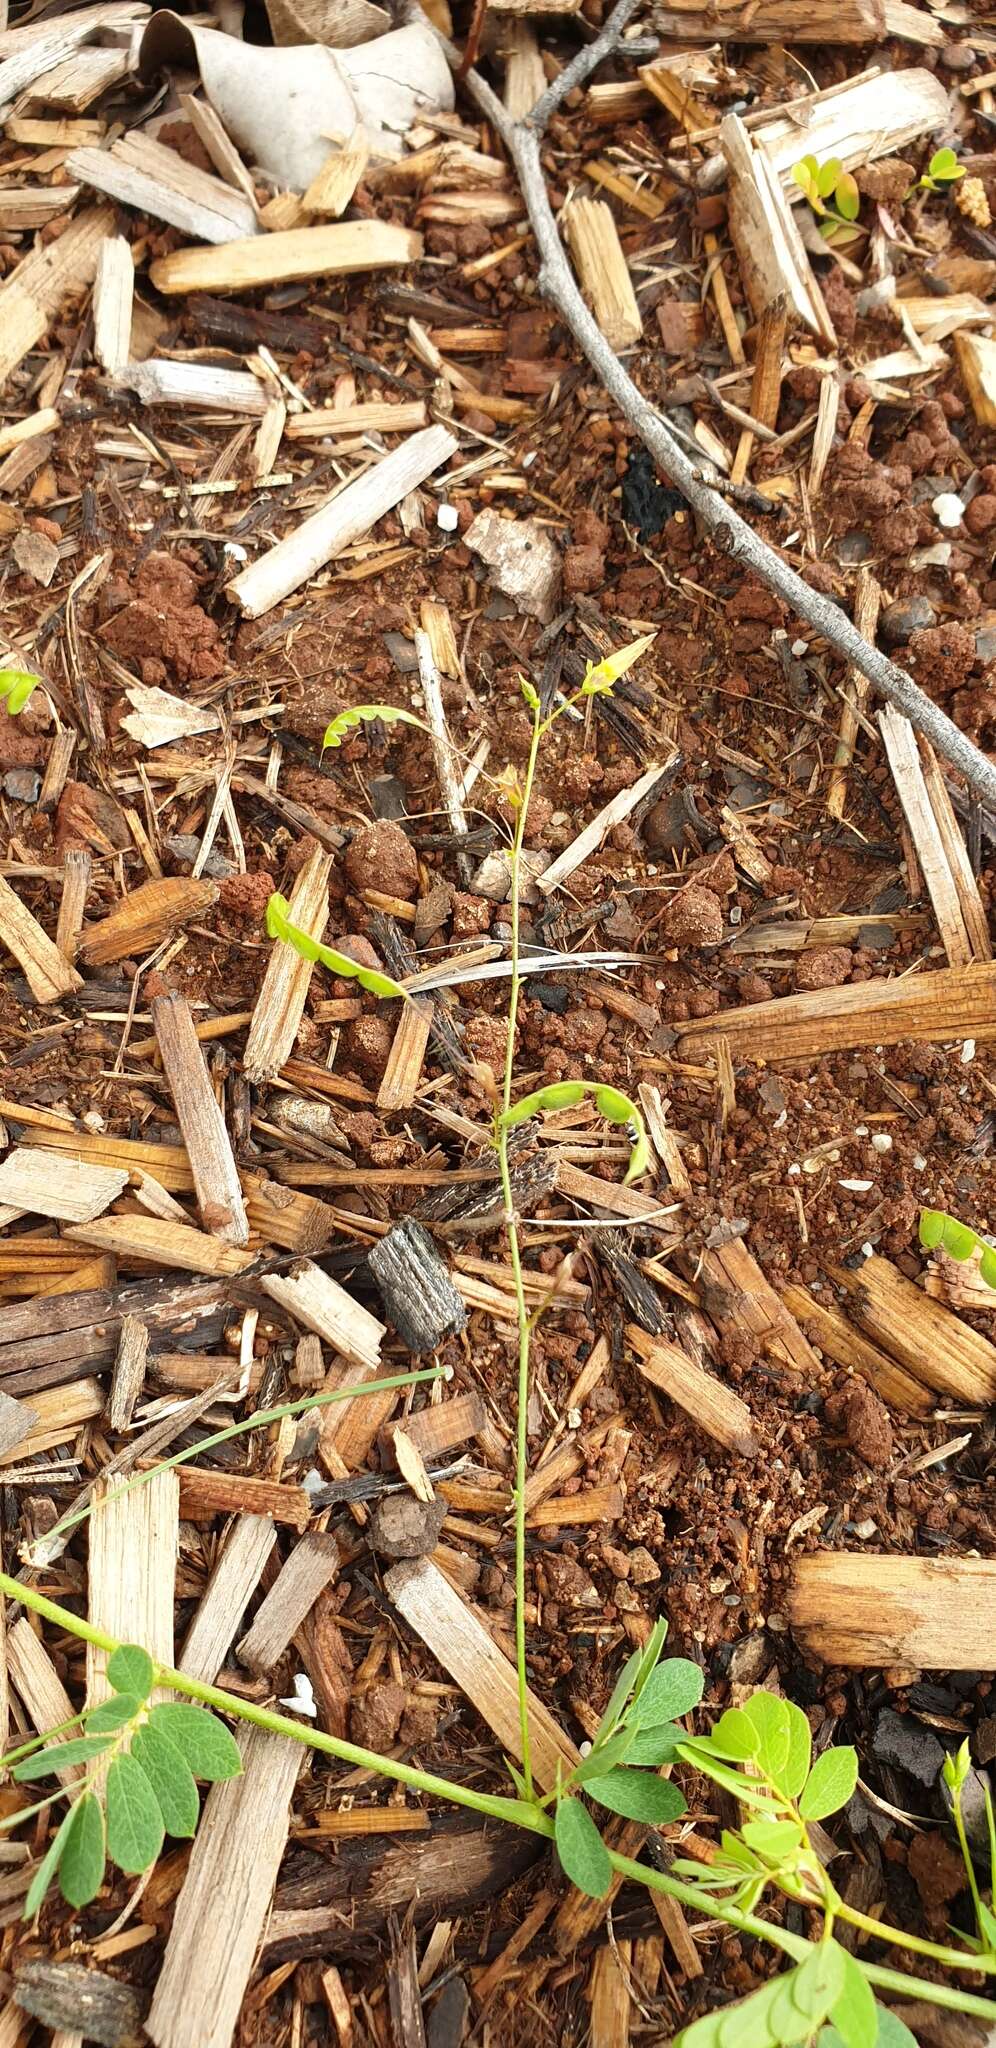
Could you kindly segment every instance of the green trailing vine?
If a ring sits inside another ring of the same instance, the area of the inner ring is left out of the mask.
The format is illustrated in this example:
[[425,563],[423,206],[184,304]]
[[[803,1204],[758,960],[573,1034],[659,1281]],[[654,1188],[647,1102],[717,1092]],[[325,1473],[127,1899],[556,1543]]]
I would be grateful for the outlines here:
[[16,716],[26,707],[34,690],[40,684],[41,678],[33,673],[3,668],[0,672],[0,701],[4,702],[8,713]]
[[979,1277],[991,1288],[996,1289],[996,1250],[970,1226],[946,1212],[924,1209],[920,1213],[919,1228],[919,1242],[925,1250],[932,1251],[940,1249],[957,1262],[964,1263],[979,1253]]
[[[687,2048],[917,2048],[912,2033],[875,1995],[913,1997],[996,2024],[996,2004],[956,1985],[910,1975],[908,1959],[919,1956],[950,1971],[996,1976],[996,1918],[974,1872],[960,1801],[969,1766],[967,1744],[944,1767],[975,1914],[976,1933],[944,1945],[863,1915],[838,1894],[817,1852],[810,1829],[848,1804],[857,1782],[857,1755],[851,1747],[830,1748],[813,1760],[810,1724],[798,1706],[762,1690],[720,1716],[710,1733],[696,1734],[683,1724],[702,1702],[703,1672],[688,1659],[664,1659],[665,1620],[625,1662],[587,1753],[548,1790],[537,1788],[532,1771],[525,1627],[525,1516],[531,1331],[509,1165],[509,1133],[534,1115],[576,1106],[588,1096],[608,1124],[626,1126],[631,1147],[625,1182],[634,1183],[649,1167],[649,1144],[640,1110],[622,1090],[573,1078],[514,1098],[514,1037],[520,985],[519,916],[522,851],[540,744],[558,718],[580,700],[608,692],[652,641],[650,635],[593,665],[572,697],[544,715],[534,686],[521,682],[532,728],[525,771],[499,780],[515,820],[510,859],[511,975],[504,1074],[494,1093],[490,1136],[499,1165],[518,1319],[515,1521],[516,1649],[520,1766],[507,1759],[512,1796],[489,1794],[379,1754],[155,1662],[141,1647],[123,1645],[30,1586],[0,1573],[0,1592],[63,1631],[107,1653],[111,1697],[0,1758],[17,1784],[33,1783],[76,1765],[83,1775],[0,1823],[9,1830],[64,1797],[69,1806],[30,1882],[25,1912],[36,1913],[54,1879],[73,1908],[95,1898],[109,1860],[130,1875],[153,1867],[167,1835],[188,1839],[198,1826],[199,1785],[236,1774],[242,1757],[221,1715],[285,1737],[347,1766],[549,1840],[567,1877],[587,1894],[603,1899],[618,1878],[637,1882],[783,1954],[788,1966],[750,1996],[692,2023],[677,2039]],[[669,1774],[686,1767],[709,1778],[734,1800],[738,1823],[723,1830],[717,1856],[706,1866],[677,1856],[667,1871],[641,1865],[608,1846],[597,1815],[618,1815],[661,1828],[682,1819],[686,1796]],[[406,996],[403,986],[320,944],[291,924],[285,899],[272,896],[266,912],[269,935],[382,999]],[[425,1370],[305,1399],[255,1414],[205,1440],[208,1446],[323,1403],[439,1376]],[[925,1210],[920,1241],[965,1259],[979,1248],[996,1285],[996,1254],[956,1219]],[[814,1942],[758,1915],[778,1895],[818,1917],[822,1931]],[[906,1952],[902,1971],[876,1962],[836,1940],[838,1924]],[[368,718],[420,722],[392,707],[364,706],[340,715],[325,734],[330,747]],[[72,1509],[51,1535],[68,1534],[92,1508]],[[992,1885],[996,1888],[996,1828],[987,1798]],[[165,1461],[172,1466],[204,1451],[205,1441]],[[127,1481],[121,1492],[152,1479],[145,1471]]]

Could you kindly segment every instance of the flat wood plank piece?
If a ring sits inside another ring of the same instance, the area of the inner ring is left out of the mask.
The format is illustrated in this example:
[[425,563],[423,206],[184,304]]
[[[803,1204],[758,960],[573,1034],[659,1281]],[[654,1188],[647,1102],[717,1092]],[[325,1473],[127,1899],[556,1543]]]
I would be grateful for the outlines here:
[[60,1157],[48,1150],[20,1145],[0,1163],[0,1205],[11,1205],[24,1212],[72,1223],[87,1223],[100,1216],[122,1191],[128,1180],[127,1171],[89,1162],[80,1158]]
[[428,1231],[416,1219],[406,1217],[369,1250],[367,1262],[377,1284],[388,1319],[413,1355],[420,1356],[436,1349],[443,1340],[465,1328],[468,1316],[461,1295],[451,1279],[449,1269]]
[[[6,1660],[10,1683],[18,1694],[36,1731],[41,1733],[71,1720],[76,1710],[67,1693],[48,1653],[24,1614],[6,1633]],[[60,1782],[65,1785],[73,1784],[86,1774],[86,1767],[80,1763],[57,1773]]]
[[163,1067],[190,1162],[201,1220],[205,1228],[228,1245],[243,1246],[248,1242],[249,1228],[238,1170],[224,1118],[212,1086],[203,1051],[196,1035],[189,1005],[183,995],[173,992],[155,998],[151,1006],[152,1020]]
[[[937,46],[945,39],[942,25],[908,0],[812,0],[801,10],[795,0],[738,0],[723,11],[723,36],[736,43],[759,44],[788,42],[832,45],[873,43],[891,35],[923,46]],[[709,0],[699,7],[664,8],[656,19],[661,39],[695,43],[714,43],[717,32],[716,12]]]
[[426,426],[428,422],[427,408],[423,400],[393,402],[366,402],[340,408],[331,406],[292,415],[287,420],[286,435],[287,440],[308,440],[358,434],[374,431],[381,433],[411,432]]
[[65,1234],[73,1241],[111,1252],[121,1260],[131,1258],[185,1271],[209,1275],[237,1275],[254,1263],[252,1255],[226,1245],[205,1232],[153,1216],[124,1215],[106,1218],[72,1228]]
[[616,352],[622,352],[642,338],[643,327],[629,269],[612,212],[606,201],[581,197],[572,199],[563,212],[562,223],[583,294],[605,338]]
[[303,1536],[294,1547],[256,1613],[250,1628],[237,1647],[237,1656],[247,1668],[260,1675],[271,1671],[310,1612],[319,1596],[337,1575],[340,1559],[338,1546],[333,1535],[315,1532]]
[[819,1368],[816,1356],[783,1298],[778,1295],[742,1239],[733,1239],[724,1246],[704,1251],[699,1270],[701,1301],[706,1313],[721,1332],[725,1327],[759,1337],[765,1354],[815,1380]]
[[103,1389],[94,1377],[79,1378],[72,1386],[42,1390],[32,1395],[31,1407],[36,1419],[29,1432],[17,1449],[0,1453],[0,1465],[20,1464],[24,1460],[72,1441],[83,1424],[96,1419],[103,1411],[104,1403]]
[[[174,1656],[174,1602],[179,1543],[179,1483],[177,1471],[164,1468],[129,1493],[117,1482],[98,1479],[93,1491],[93,1513],[89,1526],[88,1618],[91,1624],[120,1641],[139,1643],[160,1664],[172,1667]],[[112,1690],[106,1678],[107,1652],[87,1644],[87,1703],[91,1706],[110,1696]]]
[[241,1513],[232,1524],[188,1632],[178,1662],[178,1668],[203,1683],[214,1684],[229,1651],[246,1608],[276,1541],[276,1526],[268,1516]]
[[803,202],[802,190],[791,179],[791,167],[799,158],[800,137],[804,137],[806,153],[814,154],[820,164],[839,158],[845,170],[854,170],[883,156],[901,156],[911,142],[944,126],[949,117],[948,94],[940,79],[924,68],[911,68],[903,70],[879,71],[790,103],[796,120],[788,108],[774,108],[753,126],[753,142],[764,151],[793,204]]
[[692,1060],[716,1036],[726,1036],[734,1057],[763,1060],[804,1059],[830,1051],[919,1040],[933,1043],[970,1038],[983,1043],[996,1038],[996,967],[986,962],[887,982],[867,983],[814,991],[744,1006],[678,1027],[678,1057]]
[[132,391],[143,404],[166,405],[189,411],[227,411],[243,417],[262,418],[267,411],[270,400],[263,383],[253,374],[194,362],[173,362],[164,358],[123,364],[115,380],[115,388]]
[[377,1095],[377,1108],[383,1112],[412,1108],[414,1103],[432,1028],[433,1008],[431,1001],[413,996],[402,1007],[384,1074]]
[[679,1407],[704,1431],[727,1448],[744,1457],[756,1457],[759,1447],[753,1432],[750,1410],[738,1396],[714,1375],[706,1372],[677,1345],[649,1335],[637,1325],[629,1325],[626,1332],[627,1340],[635,1353],[640,1373]]
[[39,1421],[38,1410],[26,1401],[17,1399],[3,1393],[0,1397],[0,1463],[8,1461],[24,1442],[36,1429]]
[[[827,810],[835,818],[843,818],[848,786],[848,773],[859,731],[859,713],[864,707],[870,688],[868,681],[850,663],[844,687],[837,748],[828,784]],[[854,623],[867,640],[875,645],[881,601],[881,589],[868,567],[862,564],[857,570],[854,595]]]
[[309,1260],[302,1260],[289,1275],[267,1275],[262,1282],[264,1290],[304,1328],[319,1336],[353,1364],[373,1371],[378,1365],[385,1326],[368,1310],[350,1296],[337,1282]]
[[989,1406],[996,1398],[996,1346],[939,1302],[933,1300],[883,1257],[876,1254],[867,1259],[858,1271],[829,1265],[827,1269],[836,1284],[845,1291],[850,1313],[866,1333],[892,1355],[920,1383],[972,1406]]
[[92,284],[102,244],[114,231],[114,216],[111,208],[97,208],[78,216],[61,237],[24,257],[0,288],[0,389],[28,352],[44,337],[68,295]]
[[86,931],[81,939],[80,952],[89,967],[112,963],[133,954],[140,957],[195,916],[203,916],[218,898],[216,883],[185,877],[152,879],[127,895],[106,918]]
[[240,1737],[243,1765],[242,1775],[211,1787],[194,1843],[145,2028],[156,2048],[229,2048],[270,1907],[274,1885],[289,1833],[291,1800],[303,1753],[288,1739],[252,1727]]
[[251,176],[215,109],[208,102],[188,93],[179,93],[180,104],[220,177],[234,189],[241,192],[256,211],[256,198]]
[[986,913],[964,839],[939,762],[929,742],[921,738],[919,749],[926,789],[948,865],[957,893],[972,958],[978,961],[989,961],[994,957]]
[[656,1230],[663,1231],[670,1229],[666,1206],[636,1188],[604,1181],[560,1157],[557,1163],[557,1191],[569,1199],[586,1204],[594,1209],[645,1223]]
[[667,770],[668,763],[661,765],[654,763],[637,780],[610,800],[580,834],[546,870],[535,877],[536,886],[545,897],[563,885],[590,856],[597,851],[610,831],[628,818],[634,809],[648,797]]
[[[52,1003],[69,995],[82,986],[82,978],[64,957],[4,877],[0,876],[0,945],[13,955],[24,973],[34,1000],[40,1004]],[[0,287],[0,364],[3,356],[2,320],[5,287]]]
[[996,340],[961,329],[954,337],[954,346],[959,370],[977,422],[988,428],[996,427]]
[[372,218],[330,225],[298,228],[228,242],[224,248],[186,248],[154,261],[150,268],[151,283],[166,296],[195,292],[236,291],[315,277],[333,277],[406,266],[418,262],[423,253],[423,238],[417,232]]
[[369,143],[364,128],[358,124],[347,145],[331,152],[302,196],[301,204],[304,212],[338,218],[345,212],[366,170],[370,155]]
[[56,939],[56,947],[71,966],[75,960],[92,871],[92,856],[88,850],[80,848],[68,848],[65,857],[63,886],[60,900]]
[[[365,537],[373,526],[457,452],[458,440],[446,427],[436,425],[423,429],[369,467],[257,561],[244,570],[227,586],[228,594],[249,619],[263,615],[336,557],[344,548]],[[339,227],[332,229],[304,230],[306,234],[333,235],[348,231]],[[281,238],[267,237],[268,245]]]
[[114,1430],[120,1431],[129,1428],[136,1402],[144,1384],[149,1344],[148,1329],[140,1317],[126,1315],[122,1320],[108,1403],[108,1424]]
[[[150,1176],[172,1193],[193,1193],[193,1178],[185,1147],[150,1143],[93,1133],[63,1125],[36,1123],[30,1110],[18,1104],[15,1117],[29,1125],[33,1147],[51,1153],[67,1154],[104,1167],[122,1170],[140,1186],[143,1176]],[[7,1105],[11,1115],[15,1114],[14,1105]]]
[[266,1516],[275,1522],[303,1532],[311,1518],[310,1498],[303,1488],[236,1473],[228,1473],[190,1465],[179,1468],[181,1517],[194,1521],[212,1520],[216,1514],[242,1513]]
[[745,290],[755,316],[760,319],[769,307],[783,302],[830,348],[836,347],[836,337],[827,307],[790,207],[767,157],[753,146],[750,134],[737,114],[730,114],[723,120],[718,135],[729,173],[728,213],[730,234],[740,265]]
[[85,148],[72,153],[65,162],[70,175],[124,204],[212,245],[236,244],[241,246],[258,232],[255,206],[221,180],[184,161],[177,152],[138,132],[123,138],[107,150]]
[[[245,1077],[256,1086],[274,1080],[291,1055],[298,1033],[315,963],[302,958],[289,943],[276,941],[270,953],[254,1011],[243,1060]],[[288,906],[289,921],[309,936],[321,940],[328,919],[329,901],[328,888],[332,865],[330,855],[316,848],[301,867],[293,886]]]
[[[455,1592],[432,1561],[421,1559],[402,1562],[385,1574],[384,1584],[390,1598],[406,1622],[486,1720],[502,1748],[521,1761],[516,1670],[495,1643],[482,1618]],[[555,1786],[558,1771],[567,1772],[577,1764],[579,1754],[542,1702],[530,1693],[529,1708],[532,1759],[535,1777],[544,1790]]]
[[825,1356],[844,1367],[861,1374],[889,1406],[912,1416],[923,1416],[930,1413],[935,1404],[930,1392],[887,1353],[857,1330],[836,1304],[820,1303],[801,1286],[790,1285],[783,1288],[782,1295],[787,1307]]
[[326,1249],[335,1227],[335,1213],[330,1207],[315,1197],[270,1180],[263,1174],[250,1173],[242,1170],[241,1181],[251,1230],[268,1243],[303,1254],[316,1254]]
[[949,1671],[996,1672],[996,1561],[972,1559],[948,1559],[819,1552],[795,1559],[788,1599],[788,1615],[793,1629],[807,1649],[831,1665],[878,1667],[900,1664]]
[[35,229],[45,226],[63,212],[67,212],[79,195],[80,186],[19,186],[0,193],[0,227],[3,231]]
[[950,967],[966,966],[974,956],[964,922],[958,891],[925,783],[915,732],[909,720],[889,704],[878,712],[878,721],[890,770],[934,912],[938,930]]

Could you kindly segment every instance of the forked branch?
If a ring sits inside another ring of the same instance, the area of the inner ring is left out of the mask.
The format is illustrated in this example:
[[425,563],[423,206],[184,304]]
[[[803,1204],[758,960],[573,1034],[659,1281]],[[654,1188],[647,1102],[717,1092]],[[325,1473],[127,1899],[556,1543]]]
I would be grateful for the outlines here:
[[914,682],[908,674],[869,643],[836,603],[812,589],[721,495],[721,480],[691,460],[662,417],[642,394],[606,340],[584,301],[569,266],[550,203],[540,157],[541,141],[551,115],[606,57],[628,49],[623,33],[640,0],[620,0],[599,35],[570,62],[522,121],[512,121],[485,79],[471,69],[462,83],[501,139],[516,170],[541,260],[539,290],[560,316],[611,397],[673,485],[680,490],[717,546],[760,578],[926,736],[977,793],[991,803],[996,802],[996,766]]

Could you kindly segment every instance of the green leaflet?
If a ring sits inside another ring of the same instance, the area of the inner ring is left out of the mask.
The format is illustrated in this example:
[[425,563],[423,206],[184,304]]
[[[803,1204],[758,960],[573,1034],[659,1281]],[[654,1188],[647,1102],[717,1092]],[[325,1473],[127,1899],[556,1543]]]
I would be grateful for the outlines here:
[[791,1799],[797,1799],[809,1775],[812,1747],[812,1734],[806,1715],[792,1701],[786,1701],[789,1718],[789,1751],[780,1789]]
[[200,1809],[199,1796],[192,1772],[184,1755],[162,1728],[151,1723],[135,1732],[130,1753],[144,1772],[152,1788],[167,1832],[174,1837],[189,1838],[195,1834]]
[[501,1127],[507,1129],[524,1121],[543,1110],[555,1110],[576,1105],[587,1095],[591,1095],[600,1114],[610,1123],[626,1125],[631,1138],[631,1155],[623,1185],[628,1184],[642,1176],[648,1169],[650,1158],[649,1142],[641,1111],[624,1093],[608,1085],[595,1082],[568,1081],[541,1088],[518,1100],[500,1118]]
[[268,900],[266,912],[266,928],[269,936],[289,944],[304,960],[323,965],[331,972],[345,979],[355,979],[361,988],[381,999],[409,999],[407,990],[390,976],[361,966],[344,954],[321,943],[289,921],[289,902],[276,891]]
[[10,715],[17,715],[25,708],[35,688],[41,681],[40,677],[32,673],[8,669],[0,670],[0,701],[4,701]]
[[135,1696],[140,1700],[146,1699],[153,1688],[155,1673],[152,1659],[143,1647],[136,1645],[121,1645],[110,1657],[106,1671],[107,1680],[116,1692]]
[[709,1747],[719,1756],[734,1761],[745,1761],[756,1756],[759,1748],[759,1733],[742,1709],[733,1708],[725,1711],[706,1739]]
[[181,1753],[194,1777],[211,1782],[238,1776],[242,1769],[241,1753],[231,1733],[216,1716],[204,1708],[172,1701],[154,1707],[148,1725],[166,1735]]
[[787,1819],[749,1821],[744,1823],[741,1832],[744,1842],[768,1863],[780,1864],[794,1861],[802,1842],[801,1829],[795,1821]]
[[88,1791],[80,1797],[72,1808],[59,1862],[59,1880],[62,1893],[68,1904],[76,1908],[84,1907],[96,1896],[103,1880],[106,1855],[104,1815],[100,1802],[94,1793]]
[[689,1660],[674,1658],[662,1663],[651,1673],[634,1704],[633,1716],[642,1728],[676,1720],[680,1716],[691,1711],[701,1702],[705,1677],[700,1668]]
[[323,736],[322,751],[339,748],[344,738],[362,724],[378,720],[386,724],[401,723],[429,732],[429,728],[422,720],[405,710],[393,706],[378,704],[369,704],[350,708],[338,715],[328,725]]
[[161,1850],[165,1831],[162,1813],[150,1780],[136,1758],[125,1752],[115,1757],[108,1769],[106,1791],[107,1850],[114,1863],[127,1874],[139,1874],[155,1862]]
[[86,1726],[88,1734],[116,1733],[134,1719],[141,1709],[144,1701],[131,1694],[119,1693],[102,1702],[87,1715]]
[[858,1773],[858,1758],[854,1747],[846,1745],[826,1750],[816,1761],[799,1799],[799,1812],[805,1821],[821,1820],[846,1805],[855,1790]]
[[783,1789],[782,1779],[788,1765],[791,1745],[791,1726],[787,1703],[777,1696],[762,1690],[754,1693],[744,1704],[743,1712],[758,1733],[759,1741],[756,1757],[758,1768],[767,1775],[779,1790]]
[[586,1783],[586,1790],[591,1797],[614,1813],[630,1819],[660,1825],[674,1820],[687,1810],[686,1800],[676,1786],[652,1774],[633,1769],[617,1768],[602,1776],[591,1776]]
[[831,2019],[846,2048],[875,2048],[879,2033],[879,2014],[871,1988],[857,1962],[847,1951],[841,1950],[844,1960],[843,1981],[841,1989],[831,2009]]
[[637,1766],[658,1765],[675,1760],[679,1754],[679,1745],[688,1740],[685,1731],[674,1724],[665,1722],[644,1728],[639,1727],[627,1750],[627,1762]]
[[578,1799],[568,1796],[558,1800],[555,1811],[555,1841],[558,1857],[567,1877],[586,1895],[601,1899],[607,1895],[611,1883],[612,1869],[608,1853],[592,1817]]
[[31,1782],[57,1773],[74,1765],[93,1761],[111,1747],[111,1736],[98,1734],[81,1736],[37,1753],[13,1767],[11,1775],[16,1782]]
[[965,1262],[978,1252],[980,1256],[979,1273],[986,1285],[996,1289],[996,1250],[967,1224],[945,1212],[923,1209],[920,1214],[919,1227],[919,1241],[923,1249],[931,1251],[941,1248],[957,1262]]
[[53,1837],[45,1854],[35,1873],[26,1896],[23,1912],[25,1918],[31,1918],[40,1908],[60,1862],[73,1822],[76,1807],[70,1807]]

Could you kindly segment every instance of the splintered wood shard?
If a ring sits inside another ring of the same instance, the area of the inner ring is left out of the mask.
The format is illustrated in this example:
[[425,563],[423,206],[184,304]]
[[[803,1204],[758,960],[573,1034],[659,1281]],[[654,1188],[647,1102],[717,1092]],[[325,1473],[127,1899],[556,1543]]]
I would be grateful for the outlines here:
[[[315,963],[302,958],[290,944],[274,941],[253,1015],[243,1063],[246,1079],[257,1085],[274,1080],[294,1048]],[[330,857],[317,848],[302,866],[294,884],[289,903],[289,921],[311,937],[321,940],[328,918],[328,888],[332,865]]]
[[152,1005],[153,1027],[193,1175],[200,1215],[205,1228],[229,1245],[246,1245],[250,1231],[236,1163],[223,1116],[212,1088],[204,1054],[196,1035],[189,1005],[183,996],[172,993],[155,998]]
[[643,336],[642,320],[612,210],[604,200],[573,198],[563,213],[563,225],[582,291],[607,342],[619,353],[630,347]]
[[216,883],[183,877],[150,880],[126,896],[106,919],[85,931],[80,942],[80,953],[89,967],[108,964],[133,954],[140,957],[194,916],[203,915],[218,898]]
[[294,1547],[256,1613],[250,1628],[237,1647],[238,1658],[251,1670],[261,1675],[273,1669],[319,1597],[339,1571],[339,1550],[334,1536],[318,1532],[304,1535]]
[[181,249],[152,263],[149,274],[155,288],[167,296],[192,292],[241,291],[265,285],[315,277],[332,277],[405,266],[418,261],[424,249],[420,233],[371,218],[325,226],[297,228],[227,242],[223,247]]
[[883,1257],[872,1254],[857,1272],[838,1266],[826,1267],[832,1278],[846,1294],[850,1314],[873,1341],[882,1345],[917,1382],[972,1406],[989,1406],[996,1398],[996,1346],[942,1304],[932,1299]]
[[818,1553],[796,1559],[788,1599],[789,1622],[807,1650],[831,1665],[875,1667],[901,1665],[948,1671],[996,1672],[996,1561],[973,1559],[946,1559],[841,1553]]
[[254,1264],[252,1255],[227,1245],[205,1232],[155,1216],[122,1215],[97,1220],[91,1223],[74,1227],[66,1233],[71,1240],[111,1252],[122,1258],[129,1256],[163,1266],[206,1275],[236,1275]]
[[706,1372],[678,1346],[660,1338],[650,1336],[637,1325],[627,1327],[627,1339],[636,1354],[640,1373],[664,1393],[703,1430],[726,1447],[745,1457],[756,1457],[759,1448],[753,1429],[750,1411],[744,1402],[716,1376]]
[[717,1036],[726,1036],[733,1056],[768,1061],[805,1058],[835,1050],[920,1040],[932,1043],[969,1038],[987,1042],[996,1036],[996,966],[986,963],[883,982],[866,983],[812,991],[745,1006],[679,1027],[679,1058],[690,1058]]
[[949,965],[956,968],[967,965],[974,955],[963,917],[957,886],[929,796],[913,727],[894,707],[886,705],[877,713],[885,752],[934,913]]
[[[521,1761],[521,1747],[516,1672],[475,1610],[462,1599],[431,1560],[421,1559],[398,1564],[385,1574],[384,1586],[400,1614],[481,1714],[503,1747]],[[541,1701],[530,1693],[529,1704],[532,1762],[537,1780],[545,1790],[555,1785],[558,1771],[566,1775],[578,1761],[578,1753]]]
[[225,182],[185,161],[177,152],[139,132],[132,132],[106,150],[82,148],[66,159],[71,175],[124,204],[210,244],[237,244],[259,232],[254,204]]
[[86,1223],[100,1216],[121,1192],[128,1180],[127,1171],[59,1155],[47,1150],[22,1146],[9,1154],[0,1165],[0,1207],[10,1204],[21,1211],[73,1223]]
[[353,1364],[373,1370],[378,1365],[385,1326],[372,1313],[350,1297],[337,1282],[309,1260],[305,1260],[288,1275],[268,1275],[262,1282],[264,1290],[300,1324],[323,1339]]
[[239,1738],[243,1761],[242,1775],[211,1787],[196,1836],[145,2027],[156,2048],[229,2048],[264,1927],[289,1830],[291,1801],[303,1752],[288,1739],[251,1727]]
[[[5,879],[0,875],[0,944],[16,959],[24,974],[35,1001],[41,1004],[54,1002],[69,995],[82,986],[82,978],[64,957]],[[3,310],[3,290],[0,288],[0,317]],[[0,339],[0,354],[4,345]]]
[[93,292],[94,353],[102,368],[111,375],[121,370],[129,359],[134,289],[134,261],[130,245],[123,236],[108,237],[101,247]]
[[[447,428],[437,425],[423,429],[362,473],[260,559],[239,574],[228,586],[228,594],[248,618],[261,616],[315,574],[346,547],[365,536],[374,525],[457,451],[457,439]],[[337,234],[343,229],[305,230],[306,233]]]
[[[145,1485],[128,1492],[111,1480],[98,1479],[93,1495],[94,1512],[89,1523],[89,1622],[118,1641],[141,1643],[157,1663],[172,1667],[174,1651],[174,1600],[179,1541],[179,1483],[176,1471],[164,1468],[156,1472]],[[87,1644],[87,1703],[91,1706],[110,1696],[111,1688],[106,1678],[107,1652]]]
[[367,1262],[376,1281],[389,1320],[409,1350],[417,1356],[434,1350],[447,1337],[466,1327],[467,1311],[446,1264],[425,1227],[411,1217],[394,1226],[369,1252]]
[[836,1305],[820,1303],[801,1286],[791,1285],[782,1289],[782,1298],[792,1314],[808,1331],[825,1356],[845,1367],[861,1374],[889,1406],[913,1416],[929,1414],[934,1405],[930,1392],[888,1354],[859,1332]]
[[242,1513],[233,1522],[189,1630],[178,1663],[178,1668],[203,1683],[214,1683],[237,1632],[246,1607],[276,1541],[276,1524],[267,1516]]
[[[35,1634],[26,1616],[22,1616],[8,1631],[6,1639],[6,1659],[10,1683],[18,1694],[36,1731],[41,1733],[69,1722],[76,1711],[43,1644]],[[85,1765],[70,1765],[56,1774],[62,1784],[69,1785],[85,1776]]]
[[729,114],[720,125],[720,141],[729,171],[729,227],[749,301],[756,317],[761,318],[769,306],[783,300],[830,349],[836,347],[836,337],[825,302],[795,220],[776,173],[766,155],[755,147],[739,115]]
[[81,289],[93,282],[101,248],[115,228],[112,208],[99,208],[78,216],[58,240],[31,251],[0,286],[0,387],[47,332],[68,293]]

